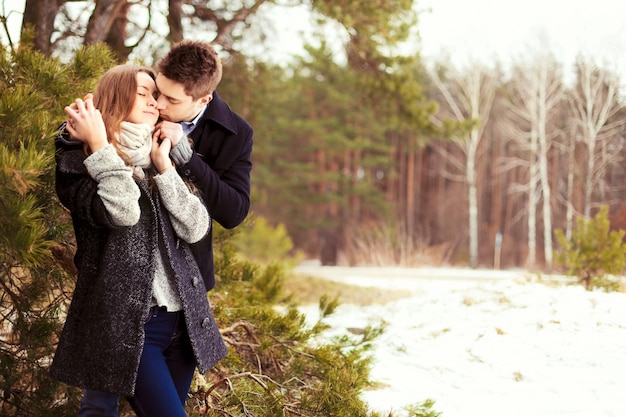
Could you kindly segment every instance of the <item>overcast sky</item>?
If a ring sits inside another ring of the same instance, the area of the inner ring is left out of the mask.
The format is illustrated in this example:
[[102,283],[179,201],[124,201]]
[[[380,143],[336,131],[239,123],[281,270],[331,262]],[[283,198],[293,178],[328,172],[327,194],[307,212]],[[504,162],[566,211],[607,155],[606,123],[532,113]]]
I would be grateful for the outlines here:
[[446,51],[454,59],[461,61],[468,59],[488,60],[494,56],[506,63],[517,57],[525,57],[529,48],[539,47],[551,50],[559,61],[567,65],[580,53],[586,56],[592,56],[620,70],[623,78],[626,78],[626,1],[615,0],[420,0],[421,8],[431,8],[431,12],[422,14],[419,24],[419,30],[422,36],[422,52],[424,56],[436,56]]

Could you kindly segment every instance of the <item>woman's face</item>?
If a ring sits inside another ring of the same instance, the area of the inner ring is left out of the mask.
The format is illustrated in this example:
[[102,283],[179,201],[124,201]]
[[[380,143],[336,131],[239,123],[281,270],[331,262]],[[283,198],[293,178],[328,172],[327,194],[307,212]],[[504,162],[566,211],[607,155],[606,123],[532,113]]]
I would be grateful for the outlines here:
[[146,72],[137,72],[137,90],[134,102],[126,121],[138,124],[146,124],[155,125],[159,117],[159,112],[156,107],[158,94],[154,80]]

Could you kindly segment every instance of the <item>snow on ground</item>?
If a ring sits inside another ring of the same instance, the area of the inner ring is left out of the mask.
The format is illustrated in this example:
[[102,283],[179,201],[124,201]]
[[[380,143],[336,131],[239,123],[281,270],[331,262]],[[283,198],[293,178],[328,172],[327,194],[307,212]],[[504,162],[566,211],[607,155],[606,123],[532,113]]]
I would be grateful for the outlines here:
[[[563,283],[541,284],[537,278],[519,271],[468,270],[431,268],[401,269],[318,267],[301,266],[298,272],[371,288],[403,288],[412,290],[413,296],[384,304],[364,307],[342,304],[334,314],[325,320],[334,330],[344,332],[348,328],[386,323],[386,331],[376,340],[373,352],[375,360],[371,376],[382,385],[381,389],[364,392],[364,399],[375,411],[393,411],[398,416],[407,416],[401,409],[407,405],[420,403],[429,398],[435,401],[434,410],[447,417],[626,417],[626,293],[587,292],[582,286]],[[307,306],[302,308],[311,321],[318,318],[317,306]]]

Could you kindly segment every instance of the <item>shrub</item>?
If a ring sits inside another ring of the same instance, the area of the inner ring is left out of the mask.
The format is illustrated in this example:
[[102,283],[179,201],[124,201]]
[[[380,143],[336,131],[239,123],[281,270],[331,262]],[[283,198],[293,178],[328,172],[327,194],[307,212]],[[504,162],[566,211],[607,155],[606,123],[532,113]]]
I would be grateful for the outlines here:
[[301,254],[293,254],[293,242],[287,231],[286,227],[282,224],[272,226],[266,218],[251,213],[241,226],[238,227],[239,233],[235,234],[234,241],[238,254],[250,261],[266,265],[276,262],[287,262],[293,265],[302,258]]
[[610,224],[608,218],[608,207],[603,206],[593,219],[577,218],[577,225],[569,241],[561,230],[557,230],[555,234],[561,250],[555,253],[555,262],[565,268],[566,274],[578,277],[579,282],[583,283],[586,289],[601,288],[609,291],[619,289],[619,282],[611,278],[611,275],[618,275],[622,273],[626,260],[626,244],[623,243],[624,231],[610,231]]
[[323,297],[320,301],[321,321],[307,326],[306,319],[291,302],[283,287],[285,268],[275,263],[263,267],[237,258],[232,237],[237,232],[224,230],[217,226],[214,230],[217,250],[216,254],[217,286],[209,295],[216,319],[229,348],[229,354],[209,374],[197,376],[187,410],[190,416],[249,416],[262,417],[285,416],[332,416],[343,417],[376,416],[359,397],[362,390],[370,385],[369,374],[371,359],[368,354],[372,341],[380,332],[376,329],[368,329],[357,338],[338,337],[326,342],[320,342],[318,337],[326,328],[322,319],[333,312],[338,302]]

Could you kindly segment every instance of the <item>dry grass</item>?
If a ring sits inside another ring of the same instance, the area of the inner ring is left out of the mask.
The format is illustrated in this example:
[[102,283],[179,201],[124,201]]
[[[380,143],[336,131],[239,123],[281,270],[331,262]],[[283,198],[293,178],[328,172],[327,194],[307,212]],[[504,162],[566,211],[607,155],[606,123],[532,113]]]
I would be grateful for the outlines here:
[[317,304],[322,296],[325,295],[332,297],[337,297],[341,304],[352,304],[361,306],[378,304],[382,304],[411,296],[413,292],[406,290],[388,290],[380,288],[356,286],[337,282],[317,277],[296,274],[292,274],[285,279],[285,290],[292,295],[292,300],[300,304]]

